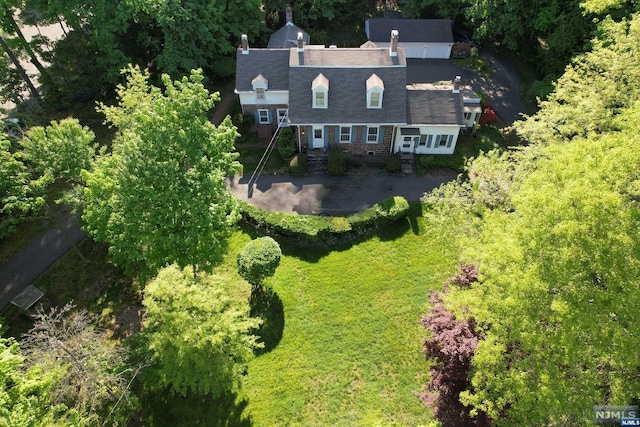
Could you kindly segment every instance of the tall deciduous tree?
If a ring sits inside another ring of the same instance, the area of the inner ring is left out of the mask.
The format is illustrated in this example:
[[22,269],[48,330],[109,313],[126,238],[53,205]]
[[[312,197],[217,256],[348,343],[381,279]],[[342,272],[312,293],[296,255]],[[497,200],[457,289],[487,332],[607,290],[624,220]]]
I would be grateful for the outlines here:
[[66,229],[49,199],[50,186],[55,183],[64,183],[72,186],[68,192],[72,192],[80,185],[81,177],[81,171],[91,169],[96,154],[95,137],[94,133],[86,127],[81,126],[77,119],[65,119],[59,122],[53,121],[46,127],[37,126],[30,128],[20,142],[22,149],[20,153],[31,171],[31,178],[30,185],[34,192],[43,200],[47,215],[53,223],[63,234],[81,258],[87,261],[67,233]]
[[15,229],[15,226],[23,220],[27,213],[40,204],[42,200],[35,197],[29,182],[29,174],[24,164],[16,156],[11,150],[11,144],[3,132],[0,137],[0,238],[4,237]]
[[173,82],[167,75],[163,76],[164,90],[148,85],[148,73],[130,67],[126,86],[118,87],[119,105],[110,107],[102,105],[100,109],[106,114],[107,120],[119,129],[112,155],[104,158],[92,173],[86,173],[86,207],[82,215],[89,231],[95,238],[109,242],[115,262],[126,267],[129,271],[152,275],[164,266],[174,262],[182,267],[190,265],[196,270],[209,270],[221,254],[230,228],[238,218],[236,203],[225,187],[225,177],[239,168],[233,144],[238,134],[228,118],[218,128],[211,124],[206,115],[218,98],[217,94],[210,95],[203,85],[201,71],[193,71],[190,77]]
[[195,276],[186,269],[182,270],[173,264],[160,271],[157,277],[145,287],[145,297],[143,303],[146,307],[143,333],[154,361],[153,374],[147,380],[151,388],[167,387],[173,392],[183,395],[190,393],[219,396],[235,389],[246,368],[245,363],[258,345],[251,331],[259,326],[260,321],[249,317],[249,304],[236,302],[226,294],[223,286],[215,276]]

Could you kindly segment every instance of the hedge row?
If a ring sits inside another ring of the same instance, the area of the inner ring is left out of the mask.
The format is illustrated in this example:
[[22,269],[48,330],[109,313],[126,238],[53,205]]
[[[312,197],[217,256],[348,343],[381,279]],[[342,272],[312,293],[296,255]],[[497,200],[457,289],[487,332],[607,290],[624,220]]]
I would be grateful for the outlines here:
[[368,209],[347,217],[337,217],[290,214],[266,211],[244,202],[240,202],[243,220],[265,234],[270,236],[282,238],[300,246],[326,246],[347,243],[398,220],[406,215],[409,209],[409,203],[402,197],[396,196],[384,200]]

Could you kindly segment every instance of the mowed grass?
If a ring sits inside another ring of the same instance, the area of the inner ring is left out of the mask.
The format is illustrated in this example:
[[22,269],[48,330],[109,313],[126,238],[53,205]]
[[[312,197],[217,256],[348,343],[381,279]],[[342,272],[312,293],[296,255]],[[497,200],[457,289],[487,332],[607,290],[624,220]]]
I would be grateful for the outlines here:
[[[431,287],[440,288],[442,282],[456,271],[458,257],[450,245],[431,231],[421,218],[414,218],[412,226],[408,219],[382,233],[344,250],[300,249],[283,246],[285,255],[274,277],[267,280],[281,301],[284,313],[284,327],[281,341],[273,350],[257,357],[249,364],[248,375],[240,396],[248,404],[245,414],[257,426],[297,425],[312,426],[388,425],[392,424],[412,426],[429,423],[433,415],[411,392],[420,391],[428,379],[428,364],[421,352],[421,341],[426,331],[419,325],[420,315],[426,311],[427,293]],[[232,246],[242,247],[239,243],[249,241],[249,236],[245,235]]]

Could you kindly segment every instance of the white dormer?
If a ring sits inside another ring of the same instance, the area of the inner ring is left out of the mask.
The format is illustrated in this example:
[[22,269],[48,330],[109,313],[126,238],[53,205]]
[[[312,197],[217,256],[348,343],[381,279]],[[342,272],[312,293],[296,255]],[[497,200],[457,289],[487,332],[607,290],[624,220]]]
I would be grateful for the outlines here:
[[312,108],[327,108],[328,104],[328,99],[329,81],[323,74],[319,74],[312,82]]
[[382,108],[383,95],[384,91],[384,83],[376,74],[372,74],[366,82],[366,88],[367,108],[374,109],[378,109]]
[[268,80],[260,74],[251,81],[253,90],[256,94],[256,99],[265,99],[265,93],[268,89]]

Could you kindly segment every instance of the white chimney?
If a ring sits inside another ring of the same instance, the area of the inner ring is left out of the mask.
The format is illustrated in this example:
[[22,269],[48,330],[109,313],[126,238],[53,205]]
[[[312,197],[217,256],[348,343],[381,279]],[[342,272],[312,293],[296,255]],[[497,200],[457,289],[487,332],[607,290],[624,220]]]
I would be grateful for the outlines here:
[[396,57],[397,55],[398,42],[399,34],[398,30],[393,30],[391,31],[390,50],[390,56],[392,57]]
[[249,54],[249,49],[248,38],[246,34],[242,34],[241,39],[242,50],[242,54]]
[[456,76],[454,80],[452,93],[458,93],[460,92],[461,82],[461,76]]
[[293,21],[292,9],[290,5],[287,5],[285,11],[285,17],[286,25],[291,26],[295,25],[294,24]]
[[304,51],[304,47],[303,34],[302,32],[298,32],[297,39],[297,51],[300,53]]

